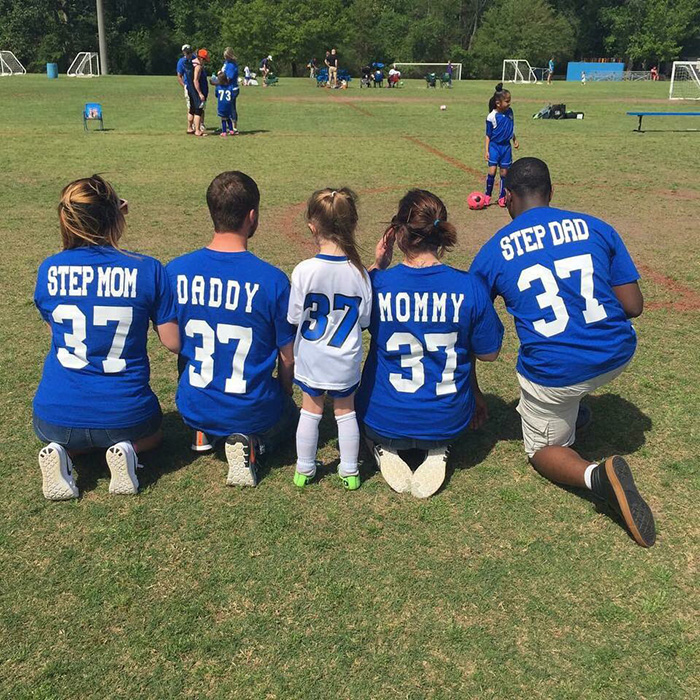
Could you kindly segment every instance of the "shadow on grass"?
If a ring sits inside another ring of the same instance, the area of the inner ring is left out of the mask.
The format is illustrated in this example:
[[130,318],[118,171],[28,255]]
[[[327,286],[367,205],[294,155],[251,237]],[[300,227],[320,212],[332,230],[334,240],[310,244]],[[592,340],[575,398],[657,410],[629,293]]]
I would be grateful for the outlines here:
[[[164,437],[163,443],[154,450],[139,454],[139,462],[145,467],[137,472],[140,488],[155,484],[162,475],[182,469],[199,456],[190,450],[190,432],[183,424],[180,415],[175,411],[164,414],[162,426]],[[109,479],[110,475],[106,462],[104,450],[98,450],[74,458],[77,476],[76,483],[81,494],[91,491],[97,487],[100,480]]]
[[[615,394],[607,394],[598,396],[588,396],[584,402],[592,409],[593,414],[591,423],[577,438],[572,448],[584,458],[592,463],[598,463],[613,455],[628,455],[635,452],[644,445],[646,432],[652,429],[652,420],[631,402]],[[593,504],[597,512],[604,514],[620,525],[625,532],[633,539],[620,516],[602,501],[598,499],[587,489],[554,484],[562,489]]]

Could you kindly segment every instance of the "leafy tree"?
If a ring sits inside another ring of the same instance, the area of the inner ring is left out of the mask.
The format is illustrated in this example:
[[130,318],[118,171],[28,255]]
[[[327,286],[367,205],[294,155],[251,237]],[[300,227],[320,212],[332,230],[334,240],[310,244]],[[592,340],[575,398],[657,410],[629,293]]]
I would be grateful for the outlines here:
[[608,31],[605,41],[607,49],[617,55],[625,56],[630,64],[645,60],[658,61],[668,61],[678,58],[682,53],[684,43],[698,37],[698,20],[700,20],[700,2],[696,0],[628,0],[619,6],[606,8],[602,13],[601,18]]
[[502,63],[505,58],[525,58],[534,66],[543,66],[550,57],[563,58],[571,56],[574,45],[574,29],[571,22],[563,15],[556,13],[545,0],[498,0],[485,13],[481,24],[474,39],[472,62],[469,70],[475,77],[500,76]]

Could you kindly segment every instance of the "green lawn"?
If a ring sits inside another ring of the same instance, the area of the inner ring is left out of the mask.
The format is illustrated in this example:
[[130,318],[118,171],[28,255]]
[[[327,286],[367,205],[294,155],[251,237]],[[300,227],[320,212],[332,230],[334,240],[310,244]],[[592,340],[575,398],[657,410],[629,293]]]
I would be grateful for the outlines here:
[[[40,445],[31,428],[31,401],[50,339],[31,301],[37,265],[60,246],[55,208],[61,187],[73,179],[101,171],[131,203],[125,246],[167,260],[208,242],[211,230],[205,203],[205,187],[221,170],[240,169],[255,177],[262,191],[261,225],[251,249],[288,272],[310,252],[302,204],[317,187],[349,185],[361,195],[360,237],[367,259],[406,188],[419,185],[442,196],[461,239],[449,262],[465,268],[480,245],[509,219],[498,207],[470,213],[465,195],[483,185],[483,125],[492,82],[459,82],[452,91],[430,91],[416,81],[399,90],[323,91],[306,80],[283,79],[277,88],[243,88],[239,102],[241,137],[198,139],[184,135],[184,99],[174,78],[111,77],[88,80],[27,76],[0,80],[0,134],[4,175],[0,180],[0,328],[1,505],[0,517],[0,698],[247,698],[256,699],[591,698],[695,698],[700,694],[698,565],[700,473],[700,197],[700,133],[675,131],[698,125],[691,119],[647,119],[641,135],[627,110],[692,110],[692,104],[668,103],[666,83],[517,85],[512,94],[521,154],[545,158],[555,181],[555,204],[601,216],[617,227],[643,272],[647,310],[636,324],[640,342],[635,362],[621,378],[588,400],[595,421],[577,447],[592,460],[617,452],[627,455],[640,488],[656,512],[659,537],[651,551],[638,548],[618,523],[584,497],[547,483],[528,466],[521,448],[514,367],[518,342],[501,304],[497,306],[508,329],[500,361],[480,369],[492,416],[486,428],[455,445],[448,485],[427,503],[394,494],[366,463],[362,489],[348,494],[331,475],[337,464],[335,427],[329,412],[322,428],[323,479],[301,492],[293,486],[294,443],[274,457],[257,490],[227,489],[221,456],[194,456],[174,405],[176,362],[152,342],[153,384],[166,413],[164,447],[145,456],[139,497],[109,497],[107,469],[101,455],[76,461],[81,499],[66,504],[44,501],[36,456]],[[587,113],[583,121],[531,121],[530,116],[550,101]],[[80,111],[87,100],[103,103],[108,132],[84,134]]]

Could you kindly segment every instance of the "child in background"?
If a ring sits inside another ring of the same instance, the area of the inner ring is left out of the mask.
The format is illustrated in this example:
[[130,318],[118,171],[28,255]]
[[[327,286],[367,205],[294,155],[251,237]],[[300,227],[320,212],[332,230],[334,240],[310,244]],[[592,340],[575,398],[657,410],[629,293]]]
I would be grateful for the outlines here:
[[360,380],[360,368],[362,357],[362,330],[370,324],[372,293],[368,274],[362,264],[355,240],[355,230],[357,223],[356,195],[347,188],[335,190],[328,188],[314,193],[309,200],[306,215],[309,229],[319,250],[318,255],[299,264],[293,271],[287,321],[298,326],[294,349],[295,362],[294,381],[303,391],[302,408],[297,430],[297,464],[293,482],[301,488],[309,484],[315,476],[319,426],[322,417],[325,392],[333,398],[340,454],[339,475],[346,489],[354,490],[360,487],[358,460],[360,435],[354,407],[354,395]]
[[231,85],[225,71],[220,71],[217,76],[215,86],[215,92],[217,99],[217,112],[221,121],[222,128],[221,137],[237,135],[238,131],[236,127],[237,115],[235,106],[237,94],[239,89],[237,85]]
[[497,169],[500,167],[500,190],[498,202],[499,206],[505,207],[505,185],[508,168],[512,165],[511,139],[515,148],[519,149],[519,144],[514,131],[514,116],[511,107],[511,92],[503,89],[503,83],[496,84],[495,91],[489,102],[489,112],[486,121],[485,156],[488,166],[488,171],[485,192],[486,207],[490,204]]
[[585,71],[582,71],[581,76],[581,81],[582,85],[586,86],[586,75]]

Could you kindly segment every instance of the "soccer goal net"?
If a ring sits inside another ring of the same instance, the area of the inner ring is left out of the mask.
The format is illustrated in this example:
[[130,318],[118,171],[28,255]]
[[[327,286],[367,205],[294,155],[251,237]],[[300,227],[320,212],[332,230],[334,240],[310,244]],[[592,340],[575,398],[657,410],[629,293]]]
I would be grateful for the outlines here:
[[[426,75],[433,73],[439,78],[448,72],[448,63],[394,63],[396,70],[400,71],[402,79],[424,79]],[[462,63],[452,63],[453,70],[452,75],[452,80],[461,80],[462,72]],[[387,68],[391,68],[390,64]]]
[[24,67],[11,51],[0,51],[0,75],[4,76],[19,75],[25,74],[26,70]]
[[502,82],[521,83],[538,83],[538,76],[527,60],[519,59],[506,59],[503,61],[502,74]]
[[674,100],[700,100],[700,60],[695,61],[678,61],[673,63],[670,86],[669,99]]
[[100,74],[98,53],[92,52],[80,52],[72,62],[67,72],[68,77],[92,77]]

